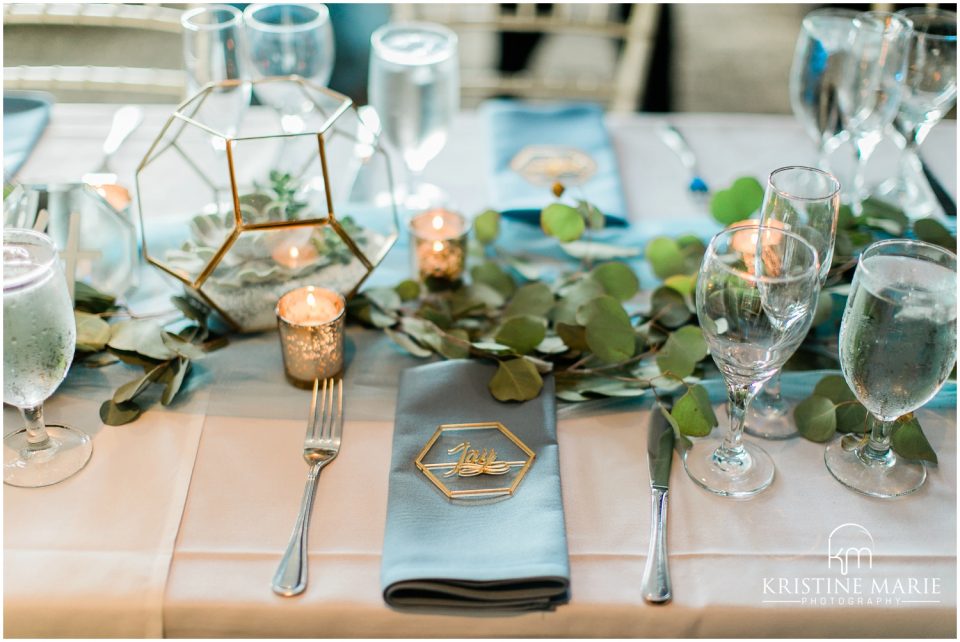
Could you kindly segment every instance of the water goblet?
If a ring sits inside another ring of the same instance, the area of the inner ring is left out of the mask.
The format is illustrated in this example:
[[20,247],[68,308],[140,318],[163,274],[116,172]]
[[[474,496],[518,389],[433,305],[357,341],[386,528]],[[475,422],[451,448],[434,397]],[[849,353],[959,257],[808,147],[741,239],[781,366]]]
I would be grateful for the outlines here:
[[[298,76],[325,87],[330,79],[335,61],[334,38],[328,8],[322,4],[263,4],[251,4],[243,12],[254,78],[259,80],[270,77]],[[301,133],[305,130],[304,115],[313,110],[313,101],[296,84],[285,82],[259,82],[255,90],[257,97],[279,113],[282,130],[289,135]]]
[[803,19],[794,54],[789,83],[791,106],[795,116],[818,145],[818,167],[826,170],[829,156],[849,137],[843,125],[837,94],[849,48],[854,19],[859,13],[850,9],[824,8],[809,12]]
[[[831,266],[840,204],[840,183],[833,175],[818,169],[798,166],[779,168],[770,174],[761,211],[761,224],[785,229],[801,235],[816,250],[819,258],[818,278],[821,288],[825,282]],[[790,416],[790,406],[780,395],[780,371],[764,385],[751,405],[744,431],[751,435],[768,439],[785,439],[799,435]]]
[[372,51],[369,78],[369,99],[378,115],[383,134],[390,145],[402,158],[408,174],[405,208],[412,211],[422,211],[444,199],[440,188],[422,183],[420,177],[425,167],[445,146],[451,123],[459,108],[458,38],[452,30],[437,24],[415,22],[388,24],[378,29],[371,37]]
[[18,407],[26,426],[4,437],[4,484],[23,487],[39,487],[55,484],[73,475],[86,465],[92,453],[91,438],[85,433],[69,426],[44,424],[43,403],[56,389],[67,374],[75,350],[76,330],[72,303],[56,248],[48,236],[35,231],[10,228],[3,231],[3,321],[4,403]]
[[864,171],[868,160],[883,138],[885,128],[892,123],[900,107],[912,28],[911,22],[903,16],[879,11],[861,13],[853,20],[854,30],[838,93],[841,114],[846,128],[852,137],[856,151],[857,165],[849,197],[854,214],[862,214],[862,202],[866,197]]
[[909,494],[919,489],[925,481],[926,471],[922,463],[905,461],[891,450],[891,433],[899,418],[918,409],[935,396],[951,373],[956,361],[956,337],[957,256],[941,247],[918,241],[894,239],[874,243],[863,252],[856,270],[840,328],[839,351],[843,375],[857,399],[867,408],[870,433],[863,443],[851,450],[846,450],[838,439],[825,452],[825,466],[840,483],[858,492],[875,497],[888,498]]
[[761,447],[743,440],[744,419],[750,402],[764,382],[770,379],[796,349],[809,329],[819,291],[817,251],[802,237],[794,232],[750,222],[744,225],[724,230],[713,237],[702,260],[696,287],[696,306],[703,334],[727,387],[729,428],[722,440],[699,440],[683,454],[684,467],[695,483],[714,494],[738,498],[748,498],[766,489],[773,481],[775,470],[770,457]]
[[936,210],[936,200],[925,186],[926,182],[917,150],[930,131],[957,102],[957,16],[955,12],[925,7],[916,7],[896,12],[913,22],[913,32],[909,46],[909,59],[900,108],[893,125],[902,136],[903,145],[897,177],[884,182],[876,191],[877,196],[895,202],[912,218],[928,216]]
[[[196,107],[203,110],[203,122],[210,124],[228,137],[235,136],[250,100],[251,90],[241,30],[242,16],[240,11],[230,5],[207,5],[185,11],[180,18],[183,29],[183,52],[186,71],[188,93],[192,95],[209,83],[221,83]],[[214,145],[223,148],[223,139],[212,137]],[[221,81],[235,81],[226,84]]]

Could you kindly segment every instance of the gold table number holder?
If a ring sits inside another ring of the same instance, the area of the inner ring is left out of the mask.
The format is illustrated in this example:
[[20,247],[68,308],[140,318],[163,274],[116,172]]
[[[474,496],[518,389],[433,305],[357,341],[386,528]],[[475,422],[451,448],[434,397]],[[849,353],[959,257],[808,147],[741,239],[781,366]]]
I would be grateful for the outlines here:
[[513,495],[535,459],[535,453],[500,422],[482,422],[480,423],[444,424],[439,426],[415,459],[415,465],[448,499],[482,499]]

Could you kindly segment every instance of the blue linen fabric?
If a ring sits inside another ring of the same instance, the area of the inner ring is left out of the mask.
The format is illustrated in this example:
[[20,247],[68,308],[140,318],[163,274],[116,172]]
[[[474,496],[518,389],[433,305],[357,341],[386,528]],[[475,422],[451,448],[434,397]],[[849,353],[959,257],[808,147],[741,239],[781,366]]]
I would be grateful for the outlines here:
[[51,95],[41,92],[5,92],[3,98],[3,161],[5,178],[12,178],[26,161],[45,128],[49,119],[49,113],[53,99]]
[[[387,518],[381,573],[384,600],[391,606],[417,610],[471,612],[519,612],[550,609],[569,600],[569,565],[559,473],[554,386],[552,377],[545,378],[543,390],[536,399],[522,403],[500,403],[493,399],[487,386],[497,366],[470,360],[453,360],[405,370],[400,379],[389,488]],[[492,500],[449,500],[414,466],[416,457],[440,424],[475,422],[500,421],[535,453],[535,460],[513,496]]]
[[511,161],[522,148],[532,145],[557,145],[577,148],[587,153],[598,165],[593,177],[581,186],[571,188],[571,193],[592,203],[605,214],[607,226],[627,226],[628,216],[616,156],[603,120],[603,110],[597,105],[586,103],[573,103],[533,105],[507,100],[493,100],[484,104],[483,108],[490,122],[494,205],[507,218],[539,225],[539,212],[551,200],[546,187],[532,185],[510,167]]

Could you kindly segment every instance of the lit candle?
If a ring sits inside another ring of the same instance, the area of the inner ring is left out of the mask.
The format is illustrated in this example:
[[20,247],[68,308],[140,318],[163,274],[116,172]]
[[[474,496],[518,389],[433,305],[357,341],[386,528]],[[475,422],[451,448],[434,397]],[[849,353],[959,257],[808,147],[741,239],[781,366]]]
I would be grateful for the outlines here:
[[746,220],[733,223],[728,227],[733,229],[741,227],[746,228],[733,234],[731,241],[731,249],[741,254],[747,270],[750,274],[755,273],[755,261],[756,251],[759,241],[767,276],[776,276],[780,270],[780,260],[774,247],[780,242],[782,235],[776,230],[785,229],[785,224],[778,220],[770,219],[763,223],[764,230],[762,240],[760,240],[757,221]]
[[412,218],[409,225],[412,242],[412,256],[414,273],[422,280],[430,277],[453,281],[459,280],[463,272],[466,254],[466,238],[469,227],[465,218],[457,213],[442,209],[434,209],[420,213]]
[[271,254],[273,258],[278,264],[291,269],[296,269],[311,264],[316,261],[319,255],[315,248],[309,244],[300,245],[283,244],[273,249]]
[[343,369],[343,346],[345,302],[341,295],[328,289],[311,286],[299,288],[285,294],[279,300],[276,308],[285,372],[289,381],[300,387],[311,387],[314,379],[321,379],[337,375]]

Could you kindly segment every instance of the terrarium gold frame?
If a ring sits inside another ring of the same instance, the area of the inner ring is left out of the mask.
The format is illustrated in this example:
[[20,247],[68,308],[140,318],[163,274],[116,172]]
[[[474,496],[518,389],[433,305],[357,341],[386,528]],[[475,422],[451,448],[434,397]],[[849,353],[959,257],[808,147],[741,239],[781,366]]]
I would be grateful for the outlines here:
[[[535,459],[536,454],[500,422],[480,422],[482,423],[441,424],[417,456],[414,463],[419,470],[450,499],[474,497],[492,497],[506,495],[513,495]],[[528,458],[521,462],[506,462],[520,468],[516,477],[510,485],[483,489],[455,490],[450,489],[432,470],[447,465],[424,464],[423,459],[444,432],[455,430],[497,430],[520,449]]]
[[[240,326],[204,293],[200,288],[243,232],[330,225],[338,236],[365,268],[364,275],[344,297],[349,301],[396,242],[399,232],[392,234],[378,254],[371,259],[365,255],[338,222],[333,206],[325,143],[325,136],[339,117],[349,109],[354,108],[352,99],[340,93],[314,84],[299,76],[293,75],[245,81],[235,79],[208,83],[195,94],[182,102],[172,114],[136,169],[136,192],[143,254],[147,262],[178,280],[196,296],[218,313],[235,331]],[[314,134],[292,134],[280,133],[260,136],[230,137],[203,124],[193,118],[213,89],[235,87],[248,81],[252,86],[274,82],[293,82],[298,84],[305,95],[320,112],[325,113],[305,88],[327,95],[340,103],[326,119],[316,135],[327,204],[327,217],[260,223],[244,223],[242,218],[231,142],[306,136]],[[155,150],[171,126],[178,121],[191,125],[224,140],[234,213],[234,226],[233,230],[196,278],[191,280],[149,254],[145,230],[142,200],[140,196],[140,172],[171,146],[215,192],[219,189],[177,144],[178,133],[163,149]],[[395,200],[390,202],[395,229],[399,231],[399,216]],[[386,152],[378,140],[362,142],[386,156]],[[388,159],[386,171],[390,193],[394,194],[391,164]],[[341,132],[329,132],[341,134],[361,145],[357,138]],[[197,101],[189,115],[184,112]]]

